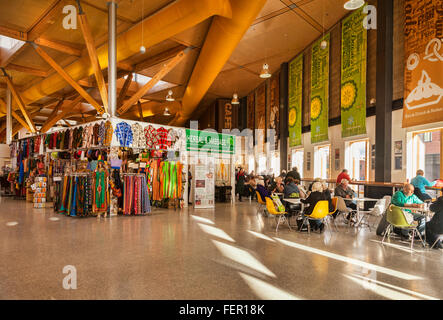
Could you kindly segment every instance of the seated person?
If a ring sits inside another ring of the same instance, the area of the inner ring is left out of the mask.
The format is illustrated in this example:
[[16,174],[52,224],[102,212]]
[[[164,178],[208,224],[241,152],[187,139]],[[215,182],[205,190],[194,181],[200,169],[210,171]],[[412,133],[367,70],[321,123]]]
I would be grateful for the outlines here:
[[306,198],[307,196],[307,192],[303,186],[304,185],[301,185],[299,180],[295,179],[294,182],[298,188],[300,193],[300,198]]
[[265,198],[267,197],[271,198],[271,193],[266,189],[264,185],[264,181],[262,180],[258,180],[257,183],[256,187],[256,191],[258,191],[261,197],[264,202],[266,201]]
[[351,179],[348,173],[348,170],[347,169],[343,169],[341,173],[338,176],[336,182],[337,185],[339,185],[343,179],[345,179],[349,181],[351,181]]
[[432,200],[432,197],[428,194],[426,192],[425,186],[434,186],[436,182],[435,181],[431,183],[424,176],[424,171],[420,169],[416,171],[416,177],[414,177],[411,181],[411,183],[414,187],[414,193],[420,200],[424,201],[428,200]]
[[[433,202],[430,206],[430,210],[435,213],[431,220],[426,223],[426,240],[431,247],[436,240],[439,235],[443,234],[443,196],[437,199],[437,201]],[[443,245],[441,240],[433,247],[439,249],[443,249]]]
[[[349,186],[349,181],[346,179],[342,179],[340,184],[336,186],[334,190],[334,194],[336,197],[340,197],[344,199],[351,199],[355,197],[356,193]],[[356,210],[357,208],[355,201],[345,201],[347,207]],[[352,215],[348,215],[348,221]]]
[[[295,179],[291,177],[287,177],[286,182],[286,184],[284,188],[284,194],[283,199],[296,198],[300,198],[301,194],[301,193],[298,187],[295,183]],[[284,205],[285,205],[286,211],[291,213],[302,210],[301,209],[301,205],[299,204],[295,204],[285,201],[283,201]]]
[[308,192],[311,192],[312,191],[312,187],[315,182],[322,182],[322,179],[320,178],[315,178],[313,182],[309,185],[308,190]]
[[273,182],[272,181],[268,189],[271,193],[282,193],[284,192],[284,188],[283,181],[282,177],[278,176],[280,177],[276,177]]
[[[318,202],[322,200],[327,200],[323,192],[323,188],[321,183],[319,182],[314,182],[312,185],[312,191],[306,199],[301,199],[301,202],[305,204],[309,204],[309,206],[305,208],[303,214],[305,215],[309,215],[313,212],[314,208],[317,203]],[[319,229],[322,233],[324,229],[324,223],[320,220],[309,220],[314,231]]]
[[[423,206],[423,202],[414,194],[414,186],[411,184],[405,184],[402,190],[398,191],[393,195],[391,203],[396,206],[406,208],[420,208]],[[418,221],[418,232],[423,233],[425,226],[425,216],[421,214],[411,212],[414,218],[414,221]],[[401,230],[401,234],[397,228],[394,228],[394,232],[398,233],[404,238],[409,239],[409,230]]]
[[334,207],[332,203],[331,191],[329,189],[326,183],[324,182],[322,182],[322,187],[323,193],[325,197],[326,200],[328,200],[329,208],[329,212],[332,212],[334,209]]

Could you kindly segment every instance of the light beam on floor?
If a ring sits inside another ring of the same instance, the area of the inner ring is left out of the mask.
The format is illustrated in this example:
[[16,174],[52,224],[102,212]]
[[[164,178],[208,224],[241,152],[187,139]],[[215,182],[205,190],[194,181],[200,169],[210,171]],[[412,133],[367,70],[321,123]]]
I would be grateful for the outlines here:
[[204,224],[198,223],[199,227],[206,233],[219,238],[232,242],[235,242],[235,240],[231,238],[227,233],[222,230],[218,228],[210,226]]
[[248,231],[249,233],[257,237],[258,238],[259,238],[273,242],[274,242],[276,241],[271,238],[261,233],[256,232],[249,230]]
[[193,215],[190,216],[195,220],[209,224],[215,225],[214,224],[214,222],[206,218],[201,217]]
[[239,272],[239,274],[255,294],[260,298],[264,300],[301,300],[301,298],[295,296],[266,282],[264,281],[246,274]]
[[265,266],[248,252],[244,250],[235,247],[215,240],[211,240],[217,248],[222,254],[223,256],[248,267],[271,277],[276,278],[276,275]]
[[376,240],[370,240],[370,241],[385,245],[397,249],[410,253],[416,252],[417,253],[423,253],[426,251],[422,250],[418,250],[412,249],[411,251],[410,247],[407,247],[400,245],[386,242],[382,243],[382,241]]
[[18,222],[14,221],[12,222],[8,222],[7,221],[6,226],[14,226],[18,225]]
[[374,279],[369,278],[359,275],[354,274],[354,275],[349,276],[345,275],[343,276],[350,277],[359,278],[365,282],[366,284],[370,283],[377,284],[399,291],[409,294],[414,295],[420,298],[427,300],[439,300],[439,299],[426,295],[410,290],[403,288],[384,282]]
[[303,245],[290,241],[278,238],[273,238],[276,240],[288,246],[323,256],[350,264],[354,265],[386,274],[400,278],[406,280],[419,280],[423,278],[416,276],[394,270],[369,263],[337,254],[322,250]]

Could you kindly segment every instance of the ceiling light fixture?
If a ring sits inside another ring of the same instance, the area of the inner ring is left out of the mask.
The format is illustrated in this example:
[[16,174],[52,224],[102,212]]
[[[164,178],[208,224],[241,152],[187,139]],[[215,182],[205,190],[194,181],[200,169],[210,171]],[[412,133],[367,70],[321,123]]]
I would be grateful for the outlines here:
[[269,68],[268,64],[264,63],[263,66],[263,68],[260,74],[260,78],[270,78],[271,76],[271,74],[269,72]]
[[364,0],[349,0],[344,4],[344,8],[347,10],[355,10],[359,8],[365,4]]
[[233,95],[233,99],[231,100],[231,104],[236,105],[238,105],[240,103],[238,97],[237,93],[234,93]]
[[169,90],[167,95],[166,96],[166,101],[175,101],[175,100],[172,95],[173,93],[173,91],[171,90]]
[[166,106],[163,114],[165,116],[171,116],[171,115],[168,108]]

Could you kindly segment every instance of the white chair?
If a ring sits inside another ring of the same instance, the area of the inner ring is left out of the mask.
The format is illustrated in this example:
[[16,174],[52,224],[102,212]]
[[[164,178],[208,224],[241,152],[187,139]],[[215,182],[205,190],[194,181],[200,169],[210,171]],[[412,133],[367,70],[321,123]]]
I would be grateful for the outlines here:
[[[345,202],[343,198],[339,196],[336,196],[337,200],[337,212],[336,219],[337,219],[339,215],[343,214],[347,214],[353,211],[352,210],[352,209],[347,207]],[[343,218],[346,223],[346,220],[343,216]]]
[[[369,222],[370,217],[381,218],[389,206],[391,202],[391,196],[384,196],[383,198],[378,200],[375,205],[371,210],[364,213],[358,226],[363,225],[367,225],[370,231],[371,231],[371,226]],[[375,221],[372,226],[374,227],[375,223]]]

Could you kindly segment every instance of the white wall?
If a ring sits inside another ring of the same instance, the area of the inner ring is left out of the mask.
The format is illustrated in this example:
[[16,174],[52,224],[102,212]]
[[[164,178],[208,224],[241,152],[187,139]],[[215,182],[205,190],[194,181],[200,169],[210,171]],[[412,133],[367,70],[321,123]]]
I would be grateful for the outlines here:
[[[288,149],[288,154],[291,154],[294,149],[304,148],[304,177],[309,178],[314,178],[314,146],[330,144],[331,170],[331,178],[335,178],[345,166],[345,146],[346,142],[360,139],[369,138],[370,147],[369,152],[369,168],[372,169],[371,147],[375,142],[375,116],[366,118],[366,126],[367,134],[344,139],[341,136],[341,125],[329,127],[329,141],[312,145],[310,141],[310,132],[306,133],[302,135],[302,146],[296,148]],[[414,131],[424,130],[443,127],[443,122],[405,128],[401,128],[403,110],[395,110],[392,115],[392,148],[394,148],[395,141],[402,141],[403,150],[402,157],[402,170],[394,170],[395,166],[394,151],[392,151],[392,182],[404,182],[407,178],[411,178],[412,172],[407,172],[407,165],[411,166],[410,160],[412,153],[412,145],[407,139],[411,140],[413,130]],[[337,172],[335,169],[335,149],[340,149],[340,168]],[[311,152],[311,170],[307,172],[307,152]],[[375,170],[370,170],[369,179],[372,182],[375,178]]]

